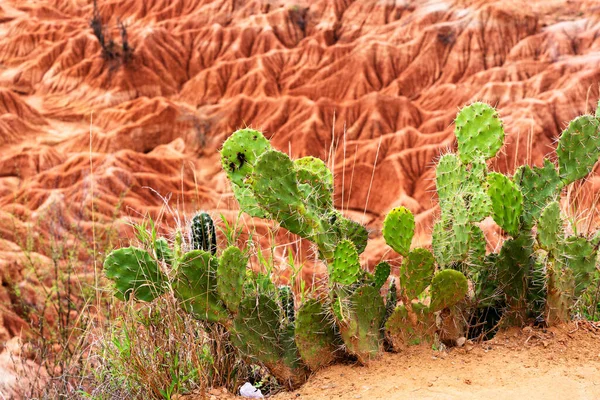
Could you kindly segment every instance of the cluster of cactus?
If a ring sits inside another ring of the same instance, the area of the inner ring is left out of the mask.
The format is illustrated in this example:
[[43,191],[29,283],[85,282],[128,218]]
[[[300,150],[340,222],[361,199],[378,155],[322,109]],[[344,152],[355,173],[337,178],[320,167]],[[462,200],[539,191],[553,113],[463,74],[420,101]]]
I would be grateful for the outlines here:
[[[431,252],[423,248],[410,249],[414,233],[415,223],[413,214],[407,209],[403,207],[398,207],[390,211],[384,220],[383,235],[386,242],[391,248],[403,257],[399,275],[401,304],[396,307],[386,323],[385,328],[387,336],[393,348],[398,350],[410,345],[433,341],[437,330],[435,320],[435,313],[453,306],[464,298],[467,293],[468,285],[467,279],[461,272],[450,269],[446,269],[435,272],[435,260]],[[419,300],[425,299],[424,293],[429,286],[429,305]]]
[[242,129],[233,133],[224,143],[221,152],[222,165],[227,174],[232,186],[233,192],[242,210],[253,217],[268,218],[278,221],[280,225],[291,232],[316,243],[323,259],[331,260],[336,244],[343,239],[348,239],[353,242],[360,253],[365,249],[369,233],[362,225],[343,216],[333,205],[333,175],[322,160],[314,157],[304,157],[293,161],[286,154],[273,149],[261,132],[251,129]]
[[[254,217],[272,219],[291,232],[315,243],[329,274],[329,296],[306,297],[297,308],[291,288],[274,286],[269,277],[247,271],[248,257],[235,245],[219,251],[214,223],[206,212],[194,216],[190,229],[190,250],[184,253],[180,234],[176,238],[173,250],[165,239],[153,239],[150,251],[134,246],[111,251],[104,263],[106,274],[115,284],[115,295],[122,300],[132,298],[148,302],[171,291],[183,309],[203,321],[225,325],[233,343],[246,358],[264,364],[281,384],[293,389],[303,383],[309,373],[333,362],[340,356],[350,355],[363,364],[379,354],[385,341],[397,350],[416,343],[431,343],[439,331],[435,316],[441,312],[452,315],[458,303],[503,306],[507,323],[520,324],[528,317],[543,317],[550,325],[570,319],[573,304],[589,284],[598,262],[599,232],[591,238],[566,234],[558,200],[564,187],[588,175],[600,157],[600,106],[596,116],[576,117],[562,134],[557,149],[558,166],[546,159],[541,167],[522,166],[511,176],[488,171],[487,161],[496,155],[504,143],[504,129],[496,111],[485,103],[474,103],[462,109],[456,119],[457,153],[441,156],[435,173],[441,216],[432,229],[432,251],[411,247],[415,229],[414,215],[403,206],[391,210],[385,218],[382,231],[386,244],[402,257],[398,277],[392,277],[385,303],[380,291],[390,280],[391,264],[382,260],[372,274],[361,268],[360,255],[367,245],[368,231],[334,208],[333,175],[324,162],[311,156],[294,160],[273,148],[260,132],[250,129],[237,130],[224,144],[220,157],[242,211]],[[499,252],[487,254],[486,238],[479,224],[490,216],[508,236]],[[486,302],[471,302],[483,296],[492,299]]]
[[[495,156],[504,143],[504,129],[496,111],[485,103],[472,103],[457,114],[455,133],[458,144],[458,153],[441,156],[436,171],[436,183],[441,215],[433,230],[432,245],[438,264],[443,268],[461,269],[473,280],[477,295],[488,293],[502,293],[508,309],[507,320],[514,324],[523,323],[527,317],[536,314],[548,316],[549,311],[544,299],[556,290],[557,275],[562,285],[572,286],[577,279],[580,290],[589,280],[589,274],[555,274],[554,259],[571,260],[578,257],[571,251],[585,247],[588,251],[585,256],[590,266],[597,252],[584,243],[586,238],[567,239],[568,243],[576,242],[580,245],[560,246],[561,255],[551,259],[542,257],[539,244],[541,211],[557,200],[563,188],[590,173],[600,156],[600,121],[597,116],[584,115],[573,120],[560,136],[557,149],[558,170],[550,160],[545,159],[542,167],[520,166],[512,177],[488,171],[487,160]],[[478,223],[490,216],[511,238],[505,241],[499,254],[486,254],[486,241]],[[549,323],[567,320],[574,299],[580,291],[568,290],[570,301],[561,301],[551,306],[553,315]],[[572,268],[573,262],[561,262],[561,268]],[[536,237],[534,226],[538,232]]]
[[[192,250],[185,252],[178,249],[171,250],[163,237],[155,241],[152,253],[136,246],[113,250],[106,258],[104,264],[105,273],[115,284],[115,295],[124,301],[133,296],[136,300],[149,302],[166,293],[169,286],[183,309],[202,321],[222,324],[229,330],[232,342],[246,358],[260,362],[266,366],[281,384],[293,389],[303,383],[307,376],[308,370],[300,358],[294,339],[294,307],[290,289],[285,287],[276,290],[274,285],[255,285],[247,271],[248,257],[236,246],[229,246],[217,257],[216,236],[213,221],[207,213],[200,213],[193,218],[190,231]],[[166,263],[171,268],[163,268]]]

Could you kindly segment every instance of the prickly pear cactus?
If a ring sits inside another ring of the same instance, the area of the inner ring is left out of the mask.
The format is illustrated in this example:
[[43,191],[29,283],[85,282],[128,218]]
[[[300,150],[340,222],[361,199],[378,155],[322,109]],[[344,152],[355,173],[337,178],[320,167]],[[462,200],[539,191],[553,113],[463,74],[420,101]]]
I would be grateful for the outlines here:
[[545,158],[543,167],[530,167],[526,165],[520,167],[516,172],[514,176],[515,182],[519,188],[523,196],[523,211],[522,218],[524,229],[530,230],[534,224],[539,218],[544,207],[558,196],[560,189],[561,182],[557,171],[553,163]]
[[174,260],[174,253],[169,246],[168,242],[165,238],[159,237],[154,243],[154,248],[156,259],[160,261],[164,261],[168,264],[172,264]]
[[121,300],[128,300],[131,295],[137,300],[150,302],[165,292],[165,286],[166,278],[156,261],[150,256],[148,252],[142,249],[134,247],[128,247],[112,251],[106,258],[104,262],[105,275],[115,283],[115,296]]
[[192,249],[197,250],[203,250],[209,252],[213,255],[215,255],[217,250],[216,232],[213,220],[206,212],[201,212],[193,217],[191,225],[191,239]]
[[439,200],[441,206],[445,208],[446,203],[452,199],[455,195],[459,193],[463,183],[467,180],[468,177],[467,172],[460,160],[455,154],[445,154],[440,159],[436,168],[436,188]]
[[329,271],[329,279],[331,283],[336,283],[344,285],[350,285],[357,281],[362,271],[357,251],[353,243],[349,240],[344,240],[339,242],[335,249],[333,262],[330,266]]
[[397,207],[390,211],[385,218],[383,226],[383,235],[386,242],[391,248],[399,254],[406,256],[409,253],[410,247],[414,233],[415,225],[414,216],[409,210],[404,207]]
[[230,315],[218,295],[217,286],[217,270],[218,262],[216,258],[209,253],[201,250],[192,250],[184,255],[180,262],[176,277],[172,285],[175,296],[181,301],[181,305],[186,311],[191,313],[198,319],[209,322],[224,322]]
[[537,225],[538,229],[538,241],[543,248],[549,251],[555,249],[557,249],[564,235],[564,231],[563,222],[561,217],[560,206],[558,202],[554,201],[547,205],[542,212]]
[[309,156],[295,160],[293,163],[297,172],[298,185],[305,199],[312,204],[315,209],[327,210],[333,208],[333,176],[331,172],[323,161],[317,158]]
[[255,197],[248,180],[253,171],[254,165],[258,157],[265,152],[271,149],[271,145],[261,132],[251,129],[242,129],[233,133],[224,143],[221,152],[221,160],[223,168],[226,172],[231,183],[234,194],[239,203],[242,210],[252,216],[263,218],[267,218],[268,214],[258,203]]
[[348,298],[347,309],[342,312],[345,318],[338,320],[338,324],[341,336],[348,351],[356,356],[360,363],[366,364],[371,359],[375,358],[379,354],[382,343],[382,338],[380,332],[380,328],[385,317],[385,304],[377,289],[369,285],[363,285],[354,291]]
[[397,306],[385,324],[385,330],[386,338],[390,343],[393,349],[400,351],[407,347],[424,343],[431,343],[434,341],[436,330],[435,315],[430,312],[429,308],[421,303],[414,303],[412,306],[412,312],[417,316],[415,324],[411,323],[407,309],[404,305]]
[[238,313],[234,319],[230,330],[232,342],[246,357],[263,363],[276,378],[279,383],[290,389],[295,389],[305,382],[308,376],[308,371],[301,360],[293,339],[293,330],[281,325],[282,317],[282,312],[275,300],[268,295],[246,296],[240,304]]
[[556,152],[558,156],[559,173],[564,185],[567,185],[588,175],[600,158],[600,122],[596,117],[585,115],[577,118],[570,122],[568,128],[563,131],[559,140]]
[[366,248],[368,240],[368,231],[362,224],[344,217],[339,211],[335,210],[329,214],[329,222],[331,225],[331,230],[334,232],[336,241],[347,239],[351,240],[354,244],[359,254],[363,253]]
[[504,140],[504,130],[498,114],[494,108],[484,103],[476,102],[462,109],[458,114],[455,120],[455,133],[458,143],[458,150],[460,158],[463,163],[468,163],[481,156],[487,159],[494,157],[503,144]]
[[295,320],[295,315],[294,294],[290,286],[282,285],[277,288],[279,302],[283,311],[284,323],[287,324],[293,324]]
[[298,349],[302,359],[312,371],[316,371],[321,368],[330,364],[335,361],[339,347],[342,343],[339,337],[336,335],[334,322],[331,313],[323,303],[315,299],[308,299],[298,310],[295,327],[295,336]]
[[435,268],[433,255],[425,249],[421,248],[417,248],[410,252],[403,261],[400,268],[400,285],[403,292],[403,296],[408,300],[416,299],[431,283]]
[[244,286],[246,275],[246,269],[248,262],[248,258],[244,255],[240,249],[234,246],[229,246],[222,254],[219,260],[217,271],[217,291],[219,296],[223,301],[227,307],[232,313],[236,313],[240,302],[244,293]]
[[454,306],[456,304],[466,296],[468,289],[468,282],[466,278],[461,272],[455,270],[448,269],[437,272],[431,281],[431,298],[430,311],[437,311]]
[[388,262],[380,262],[376,267],[371,282],[372,286],[378,290],[386,283],[391,271],[391,268]]
[[516,184],[507,177],[498,173],[490,173],[487,180],[488,186],[488,194],[492,202],[493,216],[495,222],[504,230],[513,236],[517,234],[519,230],[519,224],[523,209],[523,196]]

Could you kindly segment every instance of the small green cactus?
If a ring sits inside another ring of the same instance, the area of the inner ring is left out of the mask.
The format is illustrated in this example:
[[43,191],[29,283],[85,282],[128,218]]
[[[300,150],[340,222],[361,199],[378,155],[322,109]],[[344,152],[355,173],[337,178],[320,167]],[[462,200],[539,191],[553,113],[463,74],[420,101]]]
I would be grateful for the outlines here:
[[410,252],[410,247],[414,233],[415,225],[414,216],[409,210],[404,207],[397,207],[390,211],[385,218],[383,226],[383,235],[386,242],[391,248],[399,254],[406,256]]
[[351,285],[357,281],[361,273],[360,263],[358,253],[353,243],[349,240],[343,240],[335,247],[334,258],[329,269],[329,278],[331,283],[338,283],[344,285]]
[[538,229],[538,241],[543,248],[549,251],[558,248],[560,241],[564,234],[563,222],[560,213],[560,204],[555,200],[547,205],[542,212],[537,225]]
[[298,349],[302,359],[311,370],[315,371],[332,363],[336,358],[341,341],[336,334],[335,327],[330,313],[325,305],[321,302],[315,299],[309,299],[301,305],[298,311],[295,326],[295,336]]
[[149,302],[162,295],[165,291],[166,277],[160,268],[156,260],[152,258],[148,252],[142,249],[134,247],[128,247],[112,251],[106,258],[104,262],[104,268],[106,276],[115,282],[115,296],[121,300],[128,300],[132,294],[136,300]]
[[207,252],[202,250],[192,250],[184,255],[180,262],[176,277],[172,285],[175,296],[181,301],[181,305],[187,312],[191,313],[198,319],[209,322],[223,322],[228,319],[229,314],[218,294],[217,285],[217,279],[218,259]]
[[600,122],[596,117],[585,115],[574,119],[562,133],[556,150],[558,161],[560,177],[565,186],[588,175],[600,158]]
[[431,283],[435,268],[433,255],[425,249],[421,248],[416,248],[408,254],[408,255],[403,261],[400,268],[400,285],[402,289],[404,298],[409,301],[418,297]]
[[561,182],[559,176],[553,163],[545,158],[543,167],[530,167],[526,165],[520,167],[515,173],[514,178],[523,196],[523,211],[522,218],[524,229],[530,230],[540,216],[542,211],[547,204],[552,201],[558,196]]
[[512,235],[516,235],[519,231],[519,224],[523,208],[523,196],[516,184],[504,175],[497,173],[490,173],[487,178],[488,188],[488,194],[492,202],[493,218],[498,225],[507,232]]
[[217,271],[217,293],[231,312],[236,314],[240,302],[244,293],[244,284],[246,276],[246,269],[248,262],[248,258],[244,255],[240,249],[234,246],[231,246],[224,250],[219,260]]
[[503,144],[504,140],[504,133],[502,122],[494,108],[484,103],[476,102],[462,109],[458,114],[455,121],[455,135],[458,141],[458,149],[460,158],[463,163],[468,163],[481,156],[487,159],[494,157]]
[[461,272],[455,270],[448,269],[437,272],[431,281],[431,300],[430,309],[433,311],[437,311],[451,307],[456,304],[466,296],[468,289],[468,282],[466,278]]
[[242,129],[233,133],[224,143],[221,152],[221,160],[223,168],[226,172],[231,183],[234,194],[239,203],[242,210],[252,216],[263,218],[267,218],[268,216],[264,209],[259,205],[249,184],[248,179],[253,171],[254,165],[258,157],[265,152],[271,149],[271,145],[261,132],[251,129]]
[[390,274],[391,270],[390,264],[384,261],[377,264],[375,271],[371,280],[371,285],[379,291],[387,281]]
[[191,234],[191,241],[192,249],[197,250],[203,250],[209,252],[215,256],[217,249],[216,232],[213,220],[206,212],[200,212],[193,217],[190,230]]

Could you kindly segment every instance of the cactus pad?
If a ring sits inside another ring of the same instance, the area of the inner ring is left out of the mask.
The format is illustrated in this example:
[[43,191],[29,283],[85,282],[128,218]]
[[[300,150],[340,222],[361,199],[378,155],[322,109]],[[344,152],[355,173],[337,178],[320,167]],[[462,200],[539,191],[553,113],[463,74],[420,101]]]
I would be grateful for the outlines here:
[[104,262],[104,268],[106,276],[115,282],[115,296],[121,300],[128,300],[132,294],[135,299],[143,301],[151,301],[164,293],[165,289],[164,285],[166,278],[160,269],[158,263],[152,258],[148,252],[142,249],[134,247],[128,247],[112,251],[106,258]]
[[553,163],[545,158],[543,167],[530,167],[526,165],[520,167],[516,172],[514,176],[515,183],[517,184],[524,198],[522,219],[524,227],[531,229],[535,222],[540,216],[543,209],[548,203],[556,198],[559,192],[560,183],[560,179]]
[[324,305],[316,299],[310,299],[299,308],[295,325],[295,334],[297,346],[302,359],[313,372],[330,364],[335,360],[337,348],[340,342],[335,333],[333,322]]
[[570,122],[569,126],[562,133],[557,146],[556,152],[558,156],[558,161],[560,177],[565,185],[571,183],[588,175],[600,158],[600,121],[594,117],[588,115],[584,115],[577,118]]
[[427,250],[422,248],[416,248],[405,257],[401,265],[399,278],[401,287],[405,297],[410,300],[417,298],[430,284],[434,273],[435,268],[433,255]]
[[450,153],[442,156],[439,161],[436,168],[436,188],[440,204],[444,207],[445,203],[458,193],[462,185],[467,180],[467,172],[456,155]]
[[378,355],[381,345],[381,341],[380,328],[386,313],[384,302],[377,289],[369,285],[364,285],[355,290],[353,294],[349,297],[349,317],[339,322],[340,333],[348,351],[357,356],[359,362],[364,363]]
[[174,260],[174,253],[169,246],[168,242],[165,238],[161,237],[154,242],[154,247],[155,253],[157,260],[161,260],[166,262],[168,264],[172,264]]
[[300,188],[304,195],[304,198],[311,202],[314,207],[318,209],[327,210],[333,207],[333,175],[322,160],[310,156],[295,160],[294,165],[297,171],[298,183]]
[[399,254],[406,256],[409,253],[412,240],[414,234],[415,224],[414,216],[409,210],[404,207],[397,207],[390,211],[385,218],[383,225],[383,235],[386,242],[391,248]]
[[371,282],[372,286],[379,290],[380,290],[382,286],[386,283],[391,271],[391,268],[388,262],[381,262],[377,264],[377,265]]
[[350,285],[357,281],[361,272],[359,257],[354,244],[349,240],[343,240],[335,247],[333,263],[330,265],[329,278],[331,283],[338,283],[344,285]]
[[463,163],[468,163],[478,157],[482,156],[486,159],[494,157],[503,144],[504,140],[504,132],[502,124],[497,112],[494,108],[484,103],[476,102],[462,109],[458,114],[455,120],[455,133],[458,143],[458,150],[460,158]]
[[218,262],[216,258],[209,253],[201,250],[192,250],[184,255],[180,261],[179,268],[173,284],[173,290],[176,297],[181,301],[181,305],[186,311],[191,313],[197,318],[204,321],[213,322],[222,322],[228,318],[229,314],[217,294],[217,268]]
[[547,250],[556,249],[561,241],[564,235],[563,222],[561,217],[560,206],[558,202],[554,201],[547,205],[542,212],[537,225],[538,231],[538,239],[542,247]]
[[248,258],[244,255],[240,249],[234,246],[229,246],[222,254],[219,260],[217,271],[217,291],[219,296],[223,301],[227,307],[232,313],[236,313],[240,302],[243,296],[244,288],[244,284],[246,276],[246,269],[248,262]]
[[564,257],[566,267],[572,271],[574,280],[574,292],[575,296],[579,296],[587,287],[591,282],[591,275],[594,273],[598,254],[598,249],[593,247],[589,241],[581,237],[568,237],[565,241],[560,250],[561,255]]
[[430,309],[433,311],[438,311],[453,306],[466,296],[468,289],[468,282],[466,278],[461,272],[450,269],[446,269],[436,273],[431,282],[431,302]]
[[393,312],[385,324],[385,329],[386,337],[396,351],[400,351],[407,347],[424,343],[432,343],[434,339],[436,330],[435,317],[426,306],[420,303],[414,303],[411,308],[417,317],[417,323],[415,327],[409,320],[408,312],[403,305],[399,305]]
[[492,202],[493,216],[495,222],[505,231],[512,235],[516,235],[519,229],[519,223],[521,215],[523,211],[523,196],[516,184],[504,175],[497,173],[490,173],[488,176],[488,194]]

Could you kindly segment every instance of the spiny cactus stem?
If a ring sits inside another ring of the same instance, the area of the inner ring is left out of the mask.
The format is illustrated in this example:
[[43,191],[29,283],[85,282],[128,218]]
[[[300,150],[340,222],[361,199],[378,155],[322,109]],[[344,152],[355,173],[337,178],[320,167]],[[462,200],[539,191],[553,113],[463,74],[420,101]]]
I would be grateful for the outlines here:
[[412,301],[403,292],[401,298],[407,312],[407,314],[409,321],[413,327],[416,327],[418,323],[418,319],[416,314],[413,309],[412,305]]

